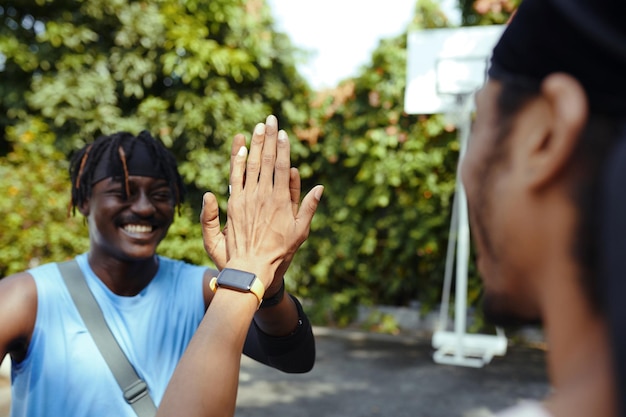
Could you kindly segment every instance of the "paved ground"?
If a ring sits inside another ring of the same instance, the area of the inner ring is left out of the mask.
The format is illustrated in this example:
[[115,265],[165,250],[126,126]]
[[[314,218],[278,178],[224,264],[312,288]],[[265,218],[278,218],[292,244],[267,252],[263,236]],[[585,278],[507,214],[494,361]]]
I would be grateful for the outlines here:
[[544,352],[538,349],[512,346],[504,357],[497,357],[487,366],[479,369],[435,364],[432,359],[432,351],[429,339],[374,337],[366,337],[361,333],[316,331],[318,351],[316,365],[309,374],[287,375],[265,367],[245,358],[242,365],[238,402],[237,417],[447,417],[483,417],[487,410],[496,411],[525,399],[541,399],[549,390],[544,366]]
[[[544,351],[527,347],[511,346],[504,357],[497,357],[488,365],[481,369],[439,365],[432,362],[432,350],[428,339],[412,337],[385,337],[345,331],[334,331],[316,328],[317,360],[315,367],[310,373],[299,375],[288,375],[258,364],[248,358],[243,359],[236,417],[482,417],[487,410],[498,410],[524,399],[540,399],[547,393],[549,388],[544,367]],[[8,417],[8,381],[0,379],[0,417]]]

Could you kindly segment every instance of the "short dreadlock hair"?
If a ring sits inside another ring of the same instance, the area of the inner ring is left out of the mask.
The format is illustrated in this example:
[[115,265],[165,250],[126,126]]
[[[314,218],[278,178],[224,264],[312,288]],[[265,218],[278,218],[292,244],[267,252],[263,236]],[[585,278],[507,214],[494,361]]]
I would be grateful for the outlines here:
[[115,172],[115,177],[124,179],[123,195],[126,199],[130,193],[128,182],[129,173],[126,161],[132,157],[133,151],[138,143],[147,150],[155,170],[159,172],[168,183],[171,191],[175,198],[175,204],[179,211],[185,195],[185,188],[178,170],[176,161],[172,153],[159,141],[152,136],[148,131],[144,130],[136,136],[128,132],[120,132],[109,135],[101,135],[92,143],[85,146],[72,154],[69,169],[71,184],[71,202],[68,208],[68,215],[70,210],[74,214],[76,209],[91,197],[92,187],[99,180],[95,176],[97,167],[102,158],[108,158],[111,165],[119,168],[119,172]]

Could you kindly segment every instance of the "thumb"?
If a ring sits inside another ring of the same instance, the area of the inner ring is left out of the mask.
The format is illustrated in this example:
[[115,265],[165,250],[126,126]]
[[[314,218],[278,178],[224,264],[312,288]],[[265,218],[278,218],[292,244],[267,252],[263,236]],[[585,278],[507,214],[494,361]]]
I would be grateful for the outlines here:
[[303,238],[303,242],[308,235],[312,218],[316,211],[324,190],[323,185],[318,185],[311,190],[304,198],[296,217],[297,228]]
[[208,192],[203,195],[203,204],[200,216],[200,220],[202,228],[203,240],[205,249],[210,255],[213,251],[213,249],[217,247],[224,238],[220,228],[219,212],[219,208],[217,200],[214,194]]

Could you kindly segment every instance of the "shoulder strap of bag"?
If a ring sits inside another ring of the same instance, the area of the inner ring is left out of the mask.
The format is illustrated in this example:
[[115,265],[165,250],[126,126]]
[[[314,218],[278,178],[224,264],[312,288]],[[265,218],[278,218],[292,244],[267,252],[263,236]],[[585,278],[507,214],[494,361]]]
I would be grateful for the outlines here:
[[86,326],[123,392],[125,400],[129,403],[139,417],[153,417],[156,413],[156,408],[150,396],[147,384],[139,377],[117,342],[105,320],[101,309],[88,286],[76,260],[58,263],[58,267],[75,304]]

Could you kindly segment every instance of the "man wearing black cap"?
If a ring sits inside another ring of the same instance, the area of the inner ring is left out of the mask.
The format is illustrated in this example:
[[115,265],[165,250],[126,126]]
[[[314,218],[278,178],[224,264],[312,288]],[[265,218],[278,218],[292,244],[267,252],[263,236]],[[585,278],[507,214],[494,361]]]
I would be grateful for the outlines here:
[[[498,414],[502,417],[612,417],[626,413],[624,386],[626,342],[626,278],[626,22],[626,3],[616,0],[524,0],[494,50],[487,83],[476,96],[476,117],[468,149],[459,171],[467,192],[472,229],[478,255],[477,263],[484,282],[484,307],[486,315],[496,324],[542,322],[549,347],[547,361],[553,391],[543,403],[527,402]],[[190,350],[175,373],[160,415],[174,415],[175,408],[189,406],[190,416],[229,415],[200,402],[186,378],[209,372],[210,364],[200,365],[201,343]],[[219,323],[211,322],[196,334],[200,339],[220,330]],[[234,402],[236,388],[214,393]],[[224,372],[238,372],[234,360]],[[185,402],[179,401],[180,387],[185,387]],[[196,386],[200,392],[207,392],[205,388]]]
[[488,83],[476,96],[476,117],[467,153],[460,170],[467,193],[478,266],[484,281],[484,314],[496,324],[542,322],[548,344],[547,363],[553,394],[542,404],[523,405],[536,415],[571,416],[617,416],[615,358],[607,317],[610,309],[607,288],[612,272],[623,276],[624,270],[610,270],[609,248],[619,245],[622,251],[617,258],[624,259],[623,231],[619,237],[613,229],[617,223],[608,215],[624,193],[615,194],[609,187],[612,182],[624,183],[626,177],[612,175],[613,167],[626,165],[626,159],[615,158],[626,145],[626,48],[626,8],[623,2],[590,0],[524,0],[493,52]]
[[[72,192],[71,206],[85,216],[89,227],[90,249],[72,262],[46,264],[0,280],[0,360],[9,352],[12,358],[12,417],[61,416],[153,416],[176,366],[214,297],[215,285],[236,288],[255,300],[254,319],[249,321],[244,333],[245,347],[234,349],[232,345],[226,346],[226,355],[240,356],[242,351],[254,359],[286,372],[307,372],[312,368],[315,358],[315,346],[310,324],[297,299],[285,293],[283,276],[290,259],[285,257],[261,280],[233,268],[225,270],[229,255],[217,217],[205,218],[205,224],[220,232],[207,236],[206,247],[221,272],[158,256],[155,251],[172,223],[176,209],[184,199],[184,188],[174,158],[164,146],[145,131],[138,135],[122,132],[99,138],[73,155],[70,167]],[[276,117],[269,116],[266,123],[257,125],[255,140],[267,136],[275,141],[278,134]],[[299,200],[299,179],[297,172],[287,169],[288,199]],[[113,334],[113,343],[101,343],[106,330]],[[130,385],[127,371],[120,371],[126,360],[130,363]],[[95,317],[104,319],[101,327],[91,327]],[[85,308],[83,303],[92,297],[96,300]],[[122,356],[114,356],[118,346]],[[206,355],[219,354],[216,349]],[[271,236],[263,236],[269,243]]]

